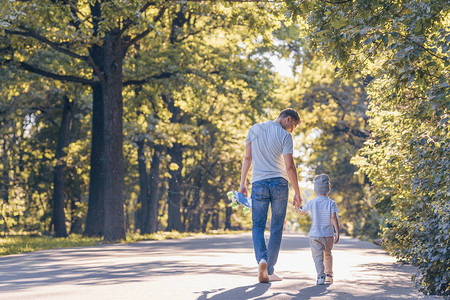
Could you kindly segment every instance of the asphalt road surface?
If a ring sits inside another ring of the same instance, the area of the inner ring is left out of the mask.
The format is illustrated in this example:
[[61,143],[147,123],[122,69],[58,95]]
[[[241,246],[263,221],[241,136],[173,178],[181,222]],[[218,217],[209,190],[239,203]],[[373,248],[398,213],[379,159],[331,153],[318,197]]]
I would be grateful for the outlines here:
[[333,250],[334,264],[334,285],[315,286],[316,276],[307,237],[301,234],[289,233],[284,234],[276,271],[284,277],[284,281],[265,284],[257,282],[257,265],[254,257],[250,232],[246,234],[209,236],[161,241],[147,241],[130,244],[117,244],[88,247],[47,250],[25,254],[0,257],[0,299],[132,299],[181,299],[332,299],[441,299],[437,297],[427,297],[415,290],[410,279],[415,270],[413,267],[399,263],[374,244],[343,236]]

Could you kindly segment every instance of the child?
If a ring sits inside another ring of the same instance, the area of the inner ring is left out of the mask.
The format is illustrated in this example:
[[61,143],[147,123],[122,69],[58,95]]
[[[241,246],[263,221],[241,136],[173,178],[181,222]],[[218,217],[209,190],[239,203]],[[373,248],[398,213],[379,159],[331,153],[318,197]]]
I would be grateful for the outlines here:
[[330,190],[330,186],[329,175],[322,174],[315,177],[314,182],[314,190],[317,196],[301,208],[295,206],[298,213],[304,216],[309,210],[312,218],[312,225],[309,233],[310,245],[318,277],[317,285],[329,284],[333,283],[332,258],[331,251],[333,247],[333,238],[336,244],[339,240],[339,226],[337,214],[338,210],[336,203],[328,197]]

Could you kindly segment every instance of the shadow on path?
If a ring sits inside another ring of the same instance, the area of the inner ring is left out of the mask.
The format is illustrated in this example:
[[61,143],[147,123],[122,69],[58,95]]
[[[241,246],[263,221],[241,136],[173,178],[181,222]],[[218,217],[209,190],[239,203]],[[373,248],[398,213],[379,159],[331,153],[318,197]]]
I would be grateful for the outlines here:
[[[316,286],[311,286],[304,288],[300,290],[299,291],[297,295],[290,295],[294,297],[291,299],[310,299],[314,297],[322,297],[328,294],[328,287],[330,287],[330,285],[319,285],[321,286],[314,285]],[[339,298],[342,299],[349,299],[347,298]]]
[[222,274],[226,273],[231,274],[240,274],[244,276],[253,276],[253,271],[243,272],[241,266],[237,265],[231,265],[217,264],[211,265],[193,264],[182,261],[136,263],[123,263],[114,265],[92,266],[84,266],[80,265],[73,267],[63,265],[41,266],[35,265],[23,266],[22,268],[5,272],[0,272],[0,291],[8,291],[19,290],[32,287],[64,283],[79,285],[105,285],[157,280],[162,276],[192,274],[201,275]]
[[[145,241],[132,244],[120,244],[75,248],[48,250],[25,254],[0,257],[0,295],[4,292],[13,298],[28,289],[33,298],[38,292],[46,294],[47,299],[59,299],[57,293],[67,293],[67,287],[71,288],[72,293],[69,299],[78,299],[85,287],[94,292],[124,293],[125,297],[134,294],[134,299],[146,299],[140,292],[147,289],[158,299],[179,299],[180,295],[186,299],[206,300],[245,299],[390,299],[417,299],[417,294],[409,280],[413,267],[396,263],[380,248],[372,244],[345,237],[336,246],[336,256],[343,264],[335,271],[337,281],[331,286],[315,286],[314,269],[302,266],[310,264],[312,268],[308,237],[295,234],[287,234],[283,236],[281,251],[285,263],[283,267],[285,280],[279,283],[267,284],[251,284],[256,280],[253,247],[250,233],[231,236],[210,236],[177,240],[155,241]],[[53,298],[49,298],[52,292],[56,293]]]
[[[0,257],[0,291],[9,291],[54,284],[66,283],[78,285],[104,285],[128,282],[139,282],[145,280],[153,280],[160,276],[190,274],[233,274],[237,272],[243,275],[253,276],[253,270],[242,272],[242,267],[234,264],[210,263],[206,264],[195,264],[189,259],[199,255],[206,257],[210,256],[213,262],[216,255],[252,252],[253,247],[250,233],[244,234],[216,236],[197,238],[189,238],[178,240],[152,241],[144,241],[131,244],[113,244],[98,246],[46,250],[23,254]],[[292,249],[298,249],[308,246],[306,238],[285,238],[285,248]]]
[[[208,291],[201,291],[202,295],[196,300],[218,300],[241,299],[248,299],[255,298],[261,296],[267,292],[272,284],[262,283],[251,285],[238,287],[230,290],[226,290],[222,292],[219,292],[224,289]],[[214,294],[218,292],[221,293],[209,297],[210,294]],[[259,299],[266,299],[264,298],[256,298]]]

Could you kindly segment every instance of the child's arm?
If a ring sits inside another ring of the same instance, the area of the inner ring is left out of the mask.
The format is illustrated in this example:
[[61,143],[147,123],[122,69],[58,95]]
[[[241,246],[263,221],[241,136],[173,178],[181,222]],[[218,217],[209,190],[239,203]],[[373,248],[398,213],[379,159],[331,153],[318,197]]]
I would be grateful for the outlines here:
[[337,243],[339,240],[339,224],[338,220],[337,215],[336,213],[332,213],[331,218],[332,223],[334,227],[336,233],[334,239],[334,243]]

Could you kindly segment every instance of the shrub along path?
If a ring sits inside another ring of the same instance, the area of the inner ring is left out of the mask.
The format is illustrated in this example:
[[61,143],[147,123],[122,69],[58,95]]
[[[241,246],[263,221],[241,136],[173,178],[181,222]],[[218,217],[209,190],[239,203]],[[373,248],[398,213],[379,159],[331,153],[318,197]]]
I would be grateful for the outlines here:
[[413,288],[410,278],[415,271],[413,267],[399,263],[376,245],[347,237],[342,237],[340,242],[335,245],[334,256],[335,283],[329,286],[315,286],[315,271],[308,244],[308,239],[303,234],[285,233],[276,269],[278,273],[284,277],[284,281],[265,284],[257,283],[257,268],[253,253],[251,233],[235,235],[225,235],[194,237],[176,240],[154,241],[145,241],[129,244],[116,244],[88,247],[47,250],[24,254],[0,257],[0,299],[202,299],[364,299],[440,299],[422,295]]

